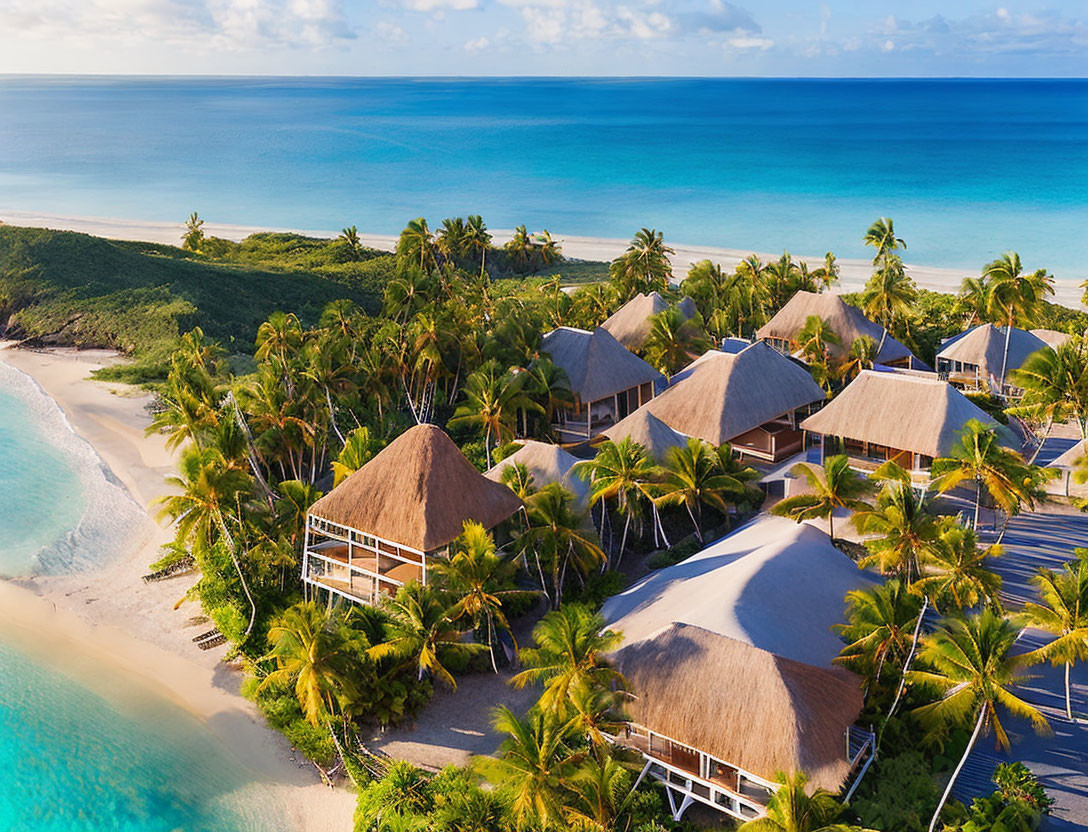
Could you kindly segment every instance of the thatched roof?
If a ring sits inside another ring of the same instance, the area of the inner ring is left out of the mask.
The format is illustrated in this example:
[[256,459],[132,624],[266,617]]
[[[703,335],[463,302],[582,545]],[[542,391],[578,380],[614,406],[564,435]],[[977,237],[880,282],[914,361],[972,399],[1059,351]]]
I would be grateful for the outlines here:
[[[977,366],[983,379],[1000,377],[1005,350],[1005,328],[986,323],[978,326],[946,342],[937,354],[937,358],[960,362]],[[1050,345],[1029,331],[1014,328],[1010,331],[1007,370],[1016,369],[1023,365],[1030,355]]]
[[661,381],[664,377],[644,361],[626,349],[611,333],[599,326],[594,332],[568,327],[561,327],[543,336],[541,351],[550,355],[552,361],[566,372],[570,380],[572,390],[587,404],[643,384]]
[[675,431],[651,413],[644,406],[635,411],[601,434],[601,436],[617,443],[628,437],[634,442],[643,446],[655,461],[663,462],[669,449],[686,445],[687,437]]
[[675,622],[692,624],[782,656],[818,666],[829,666],[843,645],[830,627],[844,620],[844,596],[849,590],[871,586],[875,579],[832,545],[826,533],[810,524],[798,524],[789,519],[761,515],[755,521],[682,562],[654,572],[605,602],[602,612],[610,627],[622,631],[627,644],[653,637]]
[[424,424],[411,427],[332,491],[313,504],[309,514],[422,551],[432,551],[446,546],[461,534],[464,521],[474,520],[491,529],[521,508],[521,502],[510,489],[486,478],[471,465],[451,439],[439,427]]
[[[608,331],[628,350],[637,350],[641,348],[649,335],[651,328],[650,317],[669,308],[670,304],[657,291],[648,294],[639,293],[608,318],[601,326]],[[693,317],[696,311],[694,303],[690,298],[685,298],[677,304],[687,320]]]
[[1032,329],[1030,332],[1051,347],[1056,348],[1068,342],[1073,336],[1067,333],[1049,329]]
[[764,343],[758,342],[735,354],[713,351],[707,352],[674,377],[664,392],[641,407],[680,433],[701,438],[716,446],[800,407],[825,399],[825,394],[804,368]]
[[499,483],[504,469],[515,464],[523,464],[533,478],[535,488],[539,489],[551,483],[559,483],[574,495],[579,509],[584,509],[587,504],[589,485],[586,481],[572,474],[571,467],[580,460],[557,445],[533,440],[526,440],[519,449],[492,467],[485,475],[488,479]]
[[934,457],[944,456],[956,441],[966,422],[972,419],[997,427],[1003,441],[1011,447],[1020,447],[1013,435],[951,385],[934,377],[924,377],[903,373],[864,370],[833,401],[803,421],[800,427],[810,432],[877,444]]
[[[832,347],[831,352],[836,355],[849,351],[854,340],[864,335],[868,336],[879,344],[885,331],[882,326],[866,318],[860,310],[848,304],[838,295],[830,292],[820,293],[798,291],[756,334],[757,339],[776,338],[792,342],[798,333],[805,325],[809,316],[815,315],[826,321],[830,328],[842,341],[841,347]],[[877,363],[889,363],[913,357],[910,350],[889,335],[877,357]]]
[[627,678],[635,697],[625,708],[632,720],[677,741],[771,781],[778,771],[806,771],[814,786],[838,792],[850,769],[845,750],[844,731],[857,720],[864,702],[858,683],[847,674],[781,657],[701,627],[677,623],[653,638],[620,649],[615,656],[616,666]]

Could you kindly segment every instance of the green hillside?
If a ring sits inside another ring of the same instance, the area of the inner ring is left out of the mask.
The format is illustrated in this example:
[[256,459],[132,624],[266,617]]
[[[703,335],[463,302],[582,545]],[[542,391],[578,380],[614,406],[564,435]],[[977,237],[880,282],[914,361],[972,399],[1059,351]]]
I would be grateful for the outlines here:
[[[257,328],[274,310],[294,311],[304,321],[314,322],[330,300],[349,297],[371,312],[378,308],[384,286],[392,272],[392,257],[386,255],[358,263],[312,267],[278,257],[280,269],[269,268],[269,262],[214,262],[170,246],[112,241],[84,234],[0,225],[0,329],[7,337],[34,338],[43,342],[86,347],[113,347],[134,356],[146,371],[161,363],[180,334],[198,325],[211,337],[236,352],[251,352]],[[299,238],[298,245],[313,248],[317,242]]]

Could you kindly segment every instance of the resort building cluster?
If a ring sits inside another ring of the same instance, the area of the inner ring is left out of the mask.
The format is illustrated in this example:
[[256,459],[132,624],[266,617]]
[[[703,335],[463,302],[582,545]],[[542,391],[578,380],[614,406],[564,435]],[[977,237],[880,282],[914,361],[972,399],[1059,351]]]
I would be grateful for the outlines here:
[[[556,444],[529,440],[485,474],[478,472],[439,428],[424,424],[411,428],[309,509],[303,579],[313,587],[367,605],[414,579],[426,584],[430,568],[471,519],[492,530],[523,508],[520,500],[499,481],[504,468],[519,462],[540,486],[558,481],[585,507],[589,486],[571,470],[606,440],[638,442],[658,462],[693,436],[717,446],[730,442],[735,454],[759,468],[767,494],[785,496],[800,483],[787,473],[793,461],[846,453],[853,468],[869,474],[888,460],[902,466],[919,486],[927,483],[934,459],[945,456],[971,419],[996,428],[1002,442],[1019,450],[1023,439],[972,402],[964,391],[1014,392],[1002,380],[1033,353],[1061,342],[1060,333],[1003,330],[983,323],[943,345],[931,370],[886,331],[835,294],[800,291],[748,343],[730,338],[668,379],[634,353],[648,336],[650,318],[669,305],[659,294],[637,296],[593,332],[563,326],[544,336],[541,349],[570,379],[575,404],[555,414]],[[605,603],[602,615],[625,640],[611,660],[638,693],[625,709],[627,721],[614,739],[643,755],[642,775],[664,782],[675,818],[696,802],[743,821],[761,817],[776,786],[775,773],[804,770],[815,785],[849,797],[874,759],[871,728],[858,724],[863,698],[858,680],[833,663],[843,644],[830,628],[842,620],[844,594],[880,582],[878,574],[858,568],[819,527],[761,514],[745,526],[676,565],[657,570]],[[799,356],[797,334],[815,314],[838,336],[840,351],[864,335],[879,345],[875,361],[830,402]],[[695,308],[686,300],[679,307],[690,317]]]

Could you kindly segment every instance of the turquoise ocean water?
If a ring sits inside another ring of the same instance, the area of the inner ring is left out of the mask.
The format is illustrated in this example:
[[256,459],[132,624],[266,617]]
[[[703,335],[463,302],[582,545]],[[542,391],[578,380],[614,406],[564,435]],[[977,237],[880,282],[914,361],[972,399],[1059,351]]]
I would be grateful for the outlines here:
[[814,256],[832,248],[840,257],[863,257],[860,235],[875,217],[889,214],[908,243],[907,262],[975,270],[1005,249],[1017,249],[1028,267],[1046,266],[1061,278],[1088,278],[1081,243],[1088,223],[1088,80],[940,80],[208,79],[0,78],[0,208],[98,216],[181,221],[192,209],[217,222],[335,230],[349,223],[374,233],[397,233],[411,217],[481,213],[493,228],[510,228],[520,222],[562,234],[628,238],[640,225],[655,225],[677,242]]
[[[251,786],[240,765],[206,728],[175,707],[156,698],[136,696],[125,679],[93,679],[78,673],[31,634],[20,634],[19,649],[0,630],[0,832],[259,832],[281,828],[259,805],[259,795],[243,791]],[[71,431],[58,407],[27,377],[0,361],[0,578],[89,569],[119,551],[139,528],[142,511],[110,476],[93,450]],[[124,689],[124,703],[109,701],[93,691],[104,689]],[[42,664],[30,655],[51,659]]]

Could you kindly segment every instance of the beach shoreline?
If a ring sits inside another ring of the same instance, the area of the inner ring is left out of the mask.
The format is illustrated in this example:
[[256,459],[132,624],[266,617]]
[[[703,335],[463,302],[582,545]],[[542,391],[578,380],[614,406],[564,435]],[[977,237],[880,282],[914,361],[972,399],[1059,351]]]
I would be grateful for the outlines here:
[[165,476],[174,471],[175,456],[160,435],[145,436],[144,429],[150,422],[149,395],[127,386],[90,380],[91,371],[121,359],[115,352],[65,349],[31,350],[13,348],[10,343],[0,343],[0,360],[30,376],[61,409],[73,431],[93,447],[99,457],[147,513],[145,527],[129,537],[118,553],[98,567],[70,574],[38,576],[0,583],[0,633],[30,654],[43,654],[53,663],[75,669],[99,664],[115,673],[75,674],[104,696],[123,701],[131,697],[128,686],[176,705],[206,724],[222,744],[254,773],[254,781],[268,787],[292,828],[305,832],[350,828],[355,795],[345,789],[330,790],[322,785],[315,769],[280,734],[267,726],[253,704],[240,695],[241,671],[221,662],[225,648],[204,652],[192,645],[192,636],[208,628],[194,603],[175,606],[195,580],[194,575],[146,585],[142,580],[162,544],[172,539],[169,529],[153,520],[151,503],[168,492]]
[[[0,220],[15,225],[75,231],[114,239],[179,245],[185,223],[65,215],[0,208]],[[778,259],[781,254],[744,249],[675,242],[667,236],[666,241],[676,252],[671,258],[676,278],[682,278],[693,263],[708,259],[731,271],[744,258],[755,254],[765,261]],[[560,243],[565,256],[578,260],[609,261],[621,254],[628,244],[627,240],[562,234],[554,231],[552,236]],[[920,288],[938,292],[957,293],[964,278],[979,276],[969,270],[911,264],[907,255],[905,267]],[[277,228],[225,224],[205,221],[205,234],[237,241],[257,232],[296,233],[314,237],[333,238],[340,232],[331,230]],[[842,258],[838,260],[840,269],[839,292],[860,291],[874,269],[870,261]],[[1082,290],[1075,280],[1057,280],[1052,301],[1080,310]],[[384,251],[395,251],[397,236],[359,232],[363,246]],[[812,269],[822,265],[824,252],[793,253],[794,259],[808,262]],[[491,229],[495,245],[501,245],[510,239],[513,230]]]

